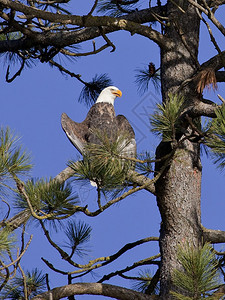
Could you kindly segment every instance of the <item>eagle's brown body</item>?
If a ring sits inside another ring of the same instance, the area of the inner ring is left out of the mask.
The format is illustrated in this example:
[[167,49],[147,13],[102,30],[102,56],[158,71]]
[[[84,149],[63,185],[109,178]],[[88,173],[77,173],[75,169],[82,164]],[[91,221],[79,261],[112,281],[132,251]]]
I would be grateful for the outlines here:
[[95,103],[90,109],[84,121],[80,123],[75,122],[68,117],[67,114],[63,113],[61,120],[62,127],[71,142],[77,149],[83,155],[84,148],[87,143],[99,144],[100,140],[95,133],[96,129],[100,134],[107,134],[108,138],[112,138],[119,134],[126,134],[130,139],[134,139],[135,135],[133,129],[126,118],[122,115],[115,116],[114,105],[107,103]]
[[75,122],[68,117],[67,114],[63,113],[61,120],[62,127],[71,142],[82,155],[84,154],[86,145],[91,143],[94,144],[101,144],[102,142],[100,137],[99,139],[99,135],[106,135],[109,140],[116,141],[121,135],[126,137],[123,143],[123,149],[121,154],[130,157],[136,157],[136,148],[135,135],[133,129],[126,118],[122,115],[116,116],[113,103],[116,96],[120,97],[122,93],[115,87],[108,87],[102,91],[96,102],[90,109],[84,121],[80,123]]

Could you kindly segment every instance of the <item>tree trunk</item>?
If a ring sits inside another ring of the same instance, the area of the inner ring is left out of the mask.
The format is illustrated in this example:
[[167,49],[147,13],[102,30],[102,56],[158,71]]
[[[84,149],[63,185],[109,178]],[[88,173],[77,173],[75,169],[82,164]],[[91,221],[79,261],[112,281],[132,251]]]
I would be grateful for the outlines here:
[[[170,164],[156,184],[157,203],[159,208],[162,219],[160,234],[160,247],[162,258],[160,272],[160,277],[161,287],[160,291],[161,299],[166,300],[171,299],[170,291],[174,289],[172,282],[172,274],[174,268],[179,268],[179,264],[177,261],[177,254],[178,246],[187,243],[197,246],[201,244],[202,239],[200,201],[201,195],[201,167],[199,145],[186,140],[176,151]],[[168,50],[161,50],[161,75],[163,102],[167,99],[169,93],[179,93],[184,96],[185,102],[185,106],[189,107],[198,101],[198,95],[190,84],[179,90],[181,85],[186,79],[191,78],[197,70],[198,66],[197,60],[199,36],[199,18],[194,7],[182,7],[187,13],[183,13],[169,1],[168,6],[169,23],[164,34],[171,39],[173,46]],[[171,151],[171,144],[162,142],[157,148],[156,155],[159,158]],[[156,164],[156,170],[160,167]]]

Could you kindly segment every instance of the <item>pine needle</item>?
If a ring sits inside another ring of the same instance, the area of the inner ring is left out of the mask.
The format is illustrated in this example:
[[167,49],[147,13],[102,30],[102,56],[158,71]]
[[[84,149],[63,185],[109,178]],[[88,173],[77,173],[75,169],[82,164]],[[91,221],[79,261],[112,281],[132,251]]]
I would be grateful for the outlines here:
[[155,70],[155,65],[152,63],[148,63],[150,64],[142,69],[136,69],[135,82],[138,87],[138,91],[140,95],[143,95],[147,91],[149,87],[149,84],[151,81],[157,93],[160,89],[160,76],[159,69]]
[[90,180],[96,182],[99,187],[106,189],[111,189],[122,185],[126,180],[127,172],[130,167],[134,167],[134,163],[124,158],[120,158],[121,154],[123,154],[126,148],[129,143],[129,137],[125,133],[121,135],[121,133],[117,134],[115,133],[114,137],[108,137],[107,133],[103,132],[100,132],[96,130],[95,133],[99,140],[99,144],[88,144],[85,149],[85,156],[83,157],[83,161],[78,162],[69,161],[68,165],[76,172],[75,177],[79,180]]
[[7,252],[15,246],[16,239],[14,235],[6,228],[7,229],[2,229],[0,232],[0,255],[4,255],[5,252]]
[[173,275],[173,281],[175,285],[181,292],[172,292],[176,299],[185,300],[199,300],[204,293],[209,292],[217,288],[219,284],[218,263],[215,257],[215,254],[212,248],[209,244],[205,244],[202,248],[195,248],[187,244],[187,245],[183,247],[179,247],[178,252],[178,259],[183,269],[175,269]]
[[139,0],[124,0],[120,1],[116,0],[99,0],[98,3],[97,8],[97,12],[100,12],[105,14],[106,15],[114,17],[118,17],[124,14],[131,13],[133,10],[138,9],[139,6],[137,4]]
[[[46,276],[40,271],[36,268],[28,272],[27,270],[25,273],[25,280],[29,298],[30,299],[39,294],[43,293],[46,289]],[[1,299],[25,299],[24,296],[24,280],[22,277],[16,276],[15,278],[10,281],[9,282],[4,288],[1,292]]]
[[205,144],[210,148],[212,157],[215,164],[219,164],[217,165],[221,168],[224,168],[225,164],[225,105],[222,105],[222,106],[215,110],[216,118],[213,118],[210,124],[209,123],[209,128],[207,132],[207,134],[205,138]]
[[79,256],[83,256],[87,250],[83,245],[87,243],[90,239],[90,236],[92,228],[84,222],[80,221],[78,223],[72,222],[74,221],[69,221],[67,227],[65,231],[65,233],[68,239],[68,241],[66,244],[68,248],[68,245],[71,249],[71,252],[70,257],[72,257],[75,253]]
[[[42,178],[43,179],[32,179],[27,181],[24,188],[32,206],[35,211],[40,212],[47,214],[54,214],[58,216],[62,215],[61,216],[69,214],[73,211],[74,205],[78,204],[78,196],[73,193],[72,189],[69,184],[64,183],[60,183],[52,179],[47,180]],[[25,197],[18,192],[15,198],[14,206],[20,210],[28,208],[28,205]]]
[[18,175],[21,174],[25,175],[30,170],[32,166],[30,163],[30,158],[28,154],[24,151],[22,150],[21,146],[18,145],[18,140],[19,140],[16,136],[12,134],[9,128],[7,127],[6,129],[2,128],[0,130],[0,176],[8,176],[12,178],[14,174]]
[[91,106],[92,105],[96,102],[97,98],[102,90],[108,86],[113,85],[112,81],[108,76],[107,74],[102,74],[98,75],[94,75],[96,76],[89,82],[84,86],[81,92],[79,97],[78,102],[84,102],[87,106]]
[[199,73],[195,78],[196,82],[197,80],[197,84],[196,86],[197,92],[201,94],[206,87],[209,91],[211,88],[215,91],[217,88],[217,82],[215,72],[215,70],[211,68],[207,68],[199,72]]
[[150,123],[152,127],[151,131],[157,135],[161,135],[163,139],[163,141],[175,141],[176,137],[176,134],[180,128],[180,116],[183,110],[184,99],[178,95],[174,95],[170,94],[168,100],[162,104],[158,104],[156,109],[153,115],[150,116]]

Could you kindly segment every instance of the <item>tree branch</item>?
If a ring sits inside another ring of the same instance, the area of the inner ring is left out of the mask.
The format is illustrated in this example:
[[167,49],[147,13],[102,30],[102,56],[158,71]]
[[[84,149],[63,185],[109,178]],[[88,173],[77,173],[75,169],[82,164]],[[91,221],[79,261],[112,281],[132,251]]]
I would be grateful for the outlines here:
[[35,46],[41,45],[45,46],[50,45],[61,48],[69,45],[76,44],[102,35],[99,26],[103,26],[104,32],[106,34],[113,31],[122,30],[130,31],[132,35],[136,33],[145,36],[154,41],[161,47],[170,47],[171,43],[170,40],[165,38],[157,31],[148,26],[141,25],[139,24],[155,20],[150,11],[159,12],[159,8],[149,9],[129,14],[119,18],[115,18],[107,16],[91,16],[89,15],[84,17],[75,15],[70,15],[56,14],[38,9],[33,7],[30,7],[18,2],[7,0],[0,0],[0,3],[4,6],[9,7],[26,15],[31,19],[36,17],[56,23],[60,23],[66,25],[77,25],[81,27],[89,27],[84,29],[77,29],[72,31],[71,27],[69,31],[53,32],[41,32],[43,33],[33,32],[33,38],[24,36],[24,37],[15,41],[0,41],[0,52],[13,51],[21,49],[28,49]]
[[21,226],[23,224],[27,222],[31,215],[31,213],[29,209],[25,209],[24,211],[20,212],[7,221],[1,223],[1,227],[6,227],[13,231],[14,230]]
[[151,179],[145,176],[138,173],[139,172],[133,171],[132,170],[128,172],[129,180],[133,182],[134,183],[138,184],[139,186],[143,186],[144,184],[145,188],[144,189],[148,191],[154,195],[156,195],[155,186],[155,182]]
[[[6,221],[0,223],[0,227],[7,227],[11,229],[12,231],[16,229],[22,225],[22,224],[26,223],[31,216],[31,213],[29,209],[25,209],[14,216],[10,219]],[[61,183],[65,181],[69,178],[74,174],[74,171],[69,167],[67,167],[56,176],[55,179]]]
[[57,182],[62,183],[64,182],[68,179],[74,175],[74,170],[70,167],[68,167],[66,168],[59,173],[59,174],[55,176],[54,180],[59,181]]
[[72,284],[60,287],[55,288],[49,291],[42,294],[36,296],[31,299],[34,300],[47,300],[52,299],[56,300],[60,299],[74,295],[100,295],[117,299],[122,300],[152,300],[156,299],[155,296],[151,296],[136,292],[136,291],[113,285],[97,283],[75,283],[77,284]]
[[117,275],[121,274],[125,272],[127,272],[137,267],[150,264],[153,265],[151,264],[159,265],[159,261],[153,261],[156,259],[160,257],[162,255],[158,254],[153,256],[139,261],[134,263],[130,266],[127,266],[126,268],[119,270],[118,270],[107,275],[104,275],[98,282],[102,283],[104,281],[108,280],[113,277]]
[[[119,196],[109,201],[104,205],[100,208],[95,211],[92,212],[87,209],[87,206],[83,207],[77,206],[74,207],[74,212],[82,212],[86,215],[91,217],[95,217],[114,204],[119,202],[129,196],[139,191],[144,189],[150,185],[149,182],[150,181],[152,181],[153,184],[156,180],[156,177],[152,179],[150,179],[140,186],[131,188],[131,189]],[[159,177],[158,175],[157,179]]]
[[203,232],[203,236],[204,242],[207,242],[215,244],[220,243],[225,243],[225,231],[218,230],[208,229],[202,226]]
[[218,8],[220,6],[225,4],[225,0],[207,0],[207,3],[210,8],[214,8],[214,7]]
[[221,54],[218,54],[211,58],[207,61],[202,64],[201,65],[200,70],[206,69],[207,68],[211,68],[215,70],[216,71],[217,71],[222,68],[224,67],[223,62],[225,59],[225,51],[222,51]]
[[214,74],[216,74],[216,78],[217,82],[225,82],[225,71],[218,71]]
[[216,116],[215,111],[217,107],[218,109],[218,105],[211,101],[206,99],[202,99],[201,101],[199,100],[198,102],[196,101],[195,105],[191,107],[188,111],[185,112],[185,116],[187,113],[188,115],[189,116],[193,118],[201,116],[205,116],[215,118]]
[[188,0],[188,2],[197,8],[206,15],[208,16],[208,17],[212,22],[220,31],[224,36],[225,34],[225,29],[223,25],[217,20],[213,12],[209,9],[208,10],[208,6],[206,2],[207,1],[202,0],[204,4],[204,6],[203,6],[196,2],[192,0]]
[[[156,237],[149,237],[130,243],[129,243],[125,245],[118,251],[114,254],[106,257],[102,257],[89,261],[90,262],[86,265],[83,265],[83,270],[80,270],[69,272],[69,274],[76,274],[82,272],[90,271],[95,269],[106,265],[112,262],[129,250],[144,243],[152,241],[157,241],[160,239]],[[94,265],[98,262],[102,262],[102,261],[104,262],[96,265]]]

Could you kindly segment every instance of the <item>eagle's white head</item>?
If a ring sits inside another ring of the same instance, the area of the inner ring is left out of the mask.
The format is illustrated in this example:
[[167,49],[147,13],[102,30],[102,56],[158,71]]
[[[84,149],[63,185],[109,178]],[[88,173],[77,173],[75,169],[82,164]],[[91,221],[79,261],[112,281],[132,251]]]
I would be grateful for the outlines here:
[[103,102],[112,104],[113,105],[114,105],[114,101],[116,97],[120,97],[122,96],[122,92],[116,87],[114,86],[110,86],[102,90],[97,99],[96,102],[97,103]]

